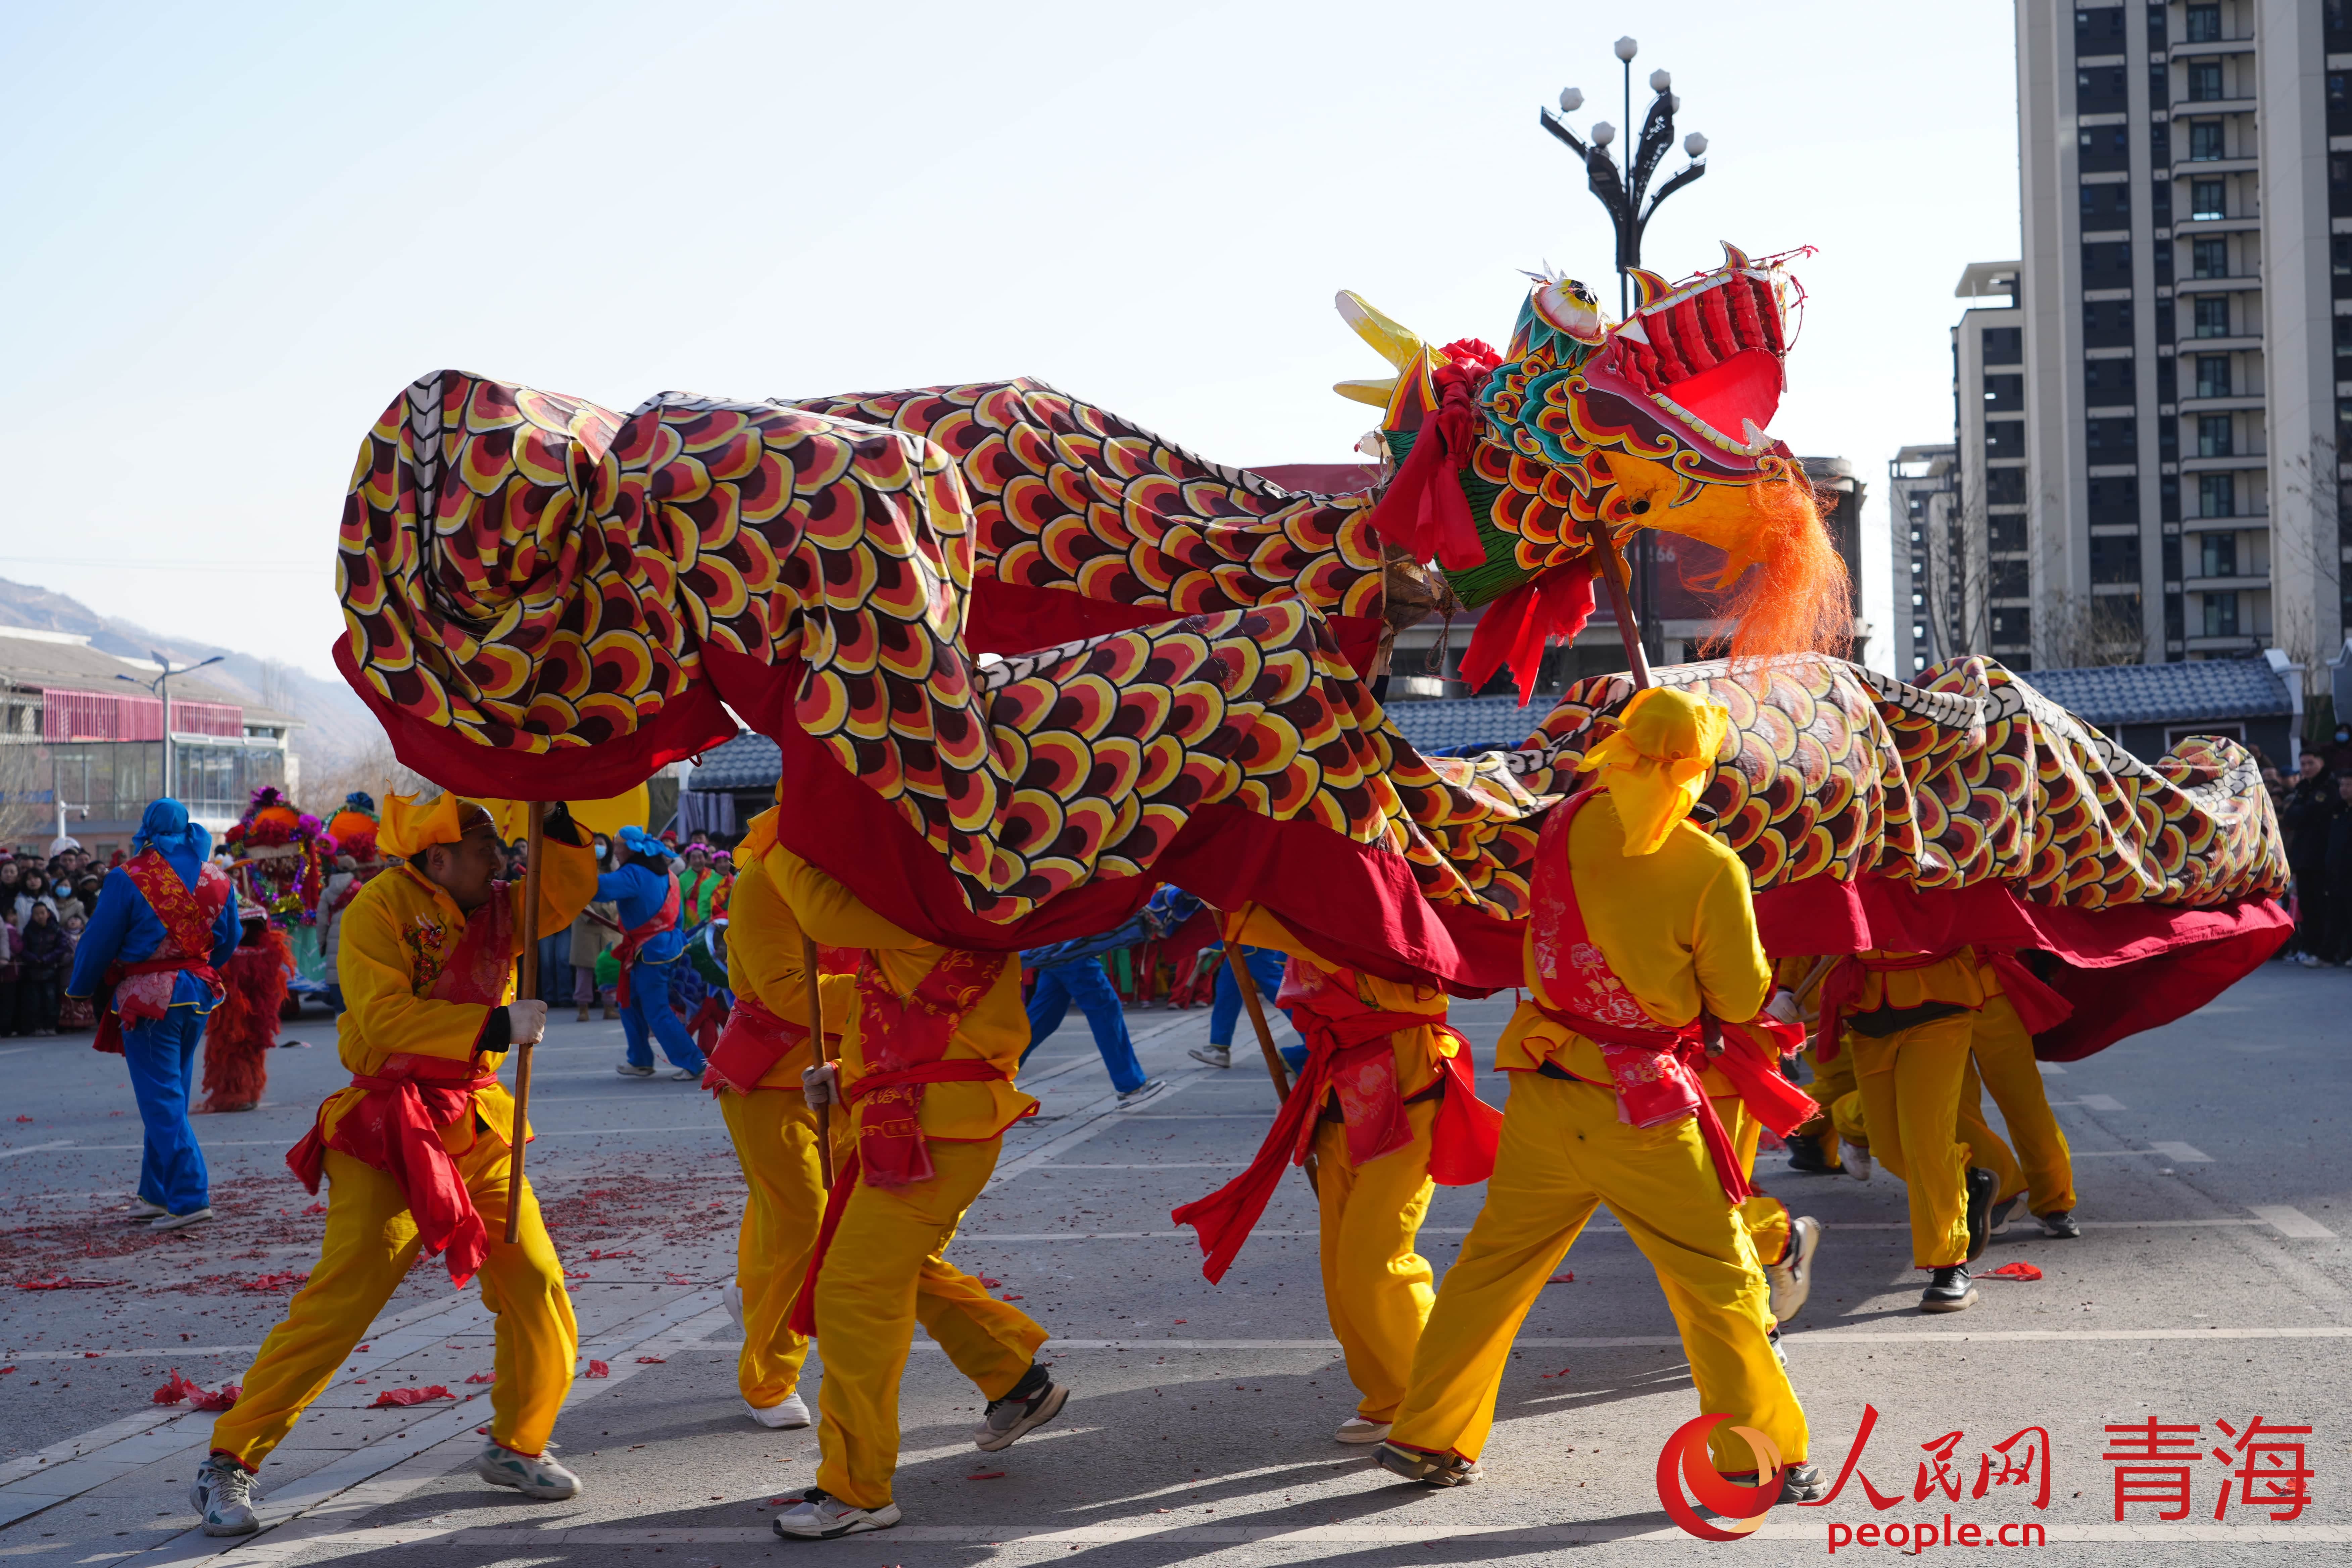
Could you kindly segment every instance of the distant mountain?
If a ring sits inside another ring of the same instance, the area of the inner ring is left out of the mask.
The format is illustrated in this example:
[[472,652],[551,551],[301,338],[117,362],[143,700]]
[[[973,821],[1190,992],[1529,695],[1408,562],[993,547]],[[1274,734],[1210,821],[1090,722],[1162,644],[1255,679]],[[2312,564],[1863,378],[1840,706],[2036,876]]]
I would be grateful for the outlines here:
[[223,662],[204,670],[202,679],[236,691],[251,704],[284,712],[304,721],[290,743],[307,763],[327,768],[384,750],[382,729],[355,694],[342,681],[320,679],[294,667],[220,647],[150,632],[132,622],[101,616],[74,598],[47,589],[0,578],[0,625],[85,635],[92,647],[121,657],[145,659],[159,651],[179,664],[223,655]]

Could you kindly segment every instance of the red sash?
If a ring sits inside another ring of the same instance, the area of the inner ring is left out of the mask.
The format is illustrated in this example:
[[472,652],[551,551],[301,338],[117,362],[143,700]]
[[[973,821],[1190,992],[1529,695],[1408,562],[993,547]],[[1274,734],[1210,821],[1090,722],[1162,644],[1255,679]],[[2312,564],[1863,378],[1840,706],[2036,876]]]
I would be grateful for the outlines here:
[[653,938],[677,928],[679,922],[681,898],[678,878],[674,868],[667,873],[667,891],[663,904],[654,916],[641,926],[624,929],[622,940],[615,949],[615,959],[619,968],[615,991],[616,1004],[625,1007],[631,995],[630,973],[637,954]]
[[749,991],[739,994],[713,1047],[707,1053],[707,1069],[703,1084],[715,1094],[725,1089],[747,1094],[796,1047],[809,1038],[808,1027],[778,1017]]
[[1818,1111],[1814,1102],[1748,1048],[1727,1048],[1710,1060],[1701,1022],[1670,1029],[1656,1021],[1609,966],[1582,918],[1568,854],[1569,834],[1575,815],[1592,795],[1589,790],[1554,808],[1540,832],[1533,886],[1536,964],[1548,992],[1566,1005],[1537,1005],[1548,1018],[1593,1041],[1611,1074],[1622,1122],[1645,1128],[1693,1116],[1727,1201],[1736,1205],[1755,1194],[1736,1152],[1696,1074],[1709,1064],[1722,1068],[1748,1110],[1777,1132],[1790,1131]]
[[1433,1128],[1430,1175],[1443,1185],[1469,1185],[1490,1177],[1500,1130],[1501,1113],[1476,1099],[1469,1043],[1439,1016],[1375,1010],[1354,995],[1354,974],[1344,969],[1328,976],[1313,964],[1293,961],[1277,998],[1307,1044],[1308,1058],[1249,1167],[1216,1192],[1171,1212],[1175,1224],[1193,1226],[1204,1255],[1203,1274],[1219,1282],[1247,1240],[1288,1165],[1303,1164],[1312,1148],[1318,1120],[1328,1099],[1337,1097],[1352,1163],[1359,1166],[1409,1145],[1413,1141],[1396,1077],[1392,1035],[1407,1028],[1429,1027],[1453,1037],[1459,1048],[1439,1063],[1441,1098]]
[[[474,1276],[489,1252],[488,1234],[439,1131],[472,1112],[475,1093],[498,1083],[473,1063],[399,1052],[388,1058],[380,1075],[355,1074],[351,1087],[364,1092],[346,1109],[331,1138],[323,1133],[320,1119],[287,1156],[288,1164],[315,1194],[328,1148],[346,1154],[392,1177],[403,1193],[426,1256],[443,1254],[453,1284],[462,1287]],[[439,1001],[495,1006],[503,1004],[515,957],[515,921],[506,883],[493,883],[491,899],[468,915],[464,932],[444,963],[418,975],[425,995]],[[529,1140],[528,1127],[516,1127],[515,1136]]]
[[204,981],[216,1001],[224,989],[210,962],[212,926],[234,891],[227,879],[208,864],[200,869],[196,887],[192,890],[160,852],[151,847],[125,863],[122,868],[163,926],[163,941],[147,960],[108,966],[93,1049],[122,1055],[122,1028],[164,1018],[171,1005],[178,973],[190,973]]

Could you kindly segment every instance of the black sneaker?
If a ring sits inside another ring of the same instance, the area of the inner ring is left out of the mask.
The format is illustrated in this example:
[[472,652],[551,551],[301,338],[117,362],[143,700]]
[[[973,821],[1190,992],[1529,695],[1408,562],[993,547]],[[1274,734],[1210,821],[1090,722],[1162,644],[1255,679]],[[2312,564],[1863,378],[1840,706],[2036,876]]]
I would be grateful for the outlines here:
[[1484,1474],[1476,1463],[1452,1453],[1433,1454],[1383,1442],[1374,1455],[1381,1466],[1400,1477],[1433,1487],[1448,1488],[1475,1482]]
[[1976,1294],[1968,1267],[1964,1263],[1933,1269],[1930,1282],[1923,1293],[1921,1306],[1923,1310],[1932,1312],[1950,1312],[1964,1310],[1975,1303]]
[[1979,1167],[1969,1167],[1966,1173],[1968,1259],[1972,1261],[1981,1255],[1989,1240],[1990,1211],[1999,1183],[1995,1173]]
[[1068,1389],[1053,1382],[1044,1366],[1034,1363],[1007,1395],[989,1402],[983,1421],[974,1433],[975,1447],[991,1453],[1009,1447],[1026,1433],[1049,1421],[1061,1411],[1068,1395]]
[[1803,1173],[1835,1174],[1841,1173],[1841,1167],[1831,1161],[1825,1152],[1822,1137],[1801,1131],[1789,1137],[1787,1147],[1790,1167],[1794,1172]]
[[2082,1234],[2080,1225],[2070,1210],[2055,1210],[2037,1216],[2046,1237],[2058,1239],[2078,1239]]
[[2005,1232],[2014,1213],[2021,1200],[2015,1195],[1997,1203],[1991,1211],[1989,1226],[1989,1236],[1999,1236]]

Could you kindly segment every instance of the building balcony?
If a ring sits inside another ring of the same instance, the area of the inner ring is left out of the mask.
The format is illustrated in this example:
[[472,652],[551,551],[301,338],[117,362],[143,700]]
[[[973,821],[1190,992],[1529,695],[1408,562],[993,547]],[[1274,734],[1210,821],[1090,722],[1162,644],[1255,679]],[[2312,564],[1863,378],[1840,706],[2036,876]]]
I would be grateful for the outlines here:
[[2254,512],[2224,517],[2184,517],[2179,525],[2183,534],[2222,531],[2266,531],[2269,521],[2267,512]]
[[2192,636],[2187,639],[2187,650],[2193,652],[2221,653],[2242,653],[2259,649],[2265,633],[2250,633],[2231,636]]
[[2225,337],[2199,337],[2185,332],[2177,338],[2174,345],[2179,354],[2256,352],[2263,348],[2263,340],[2258,335],[2241,334]]
[[2258,273],[2232,274],[2216,277],[2178,279],[2172,286],[2176,295],[2180,297],[2200,294],[2259,292],[2263,287],[2262,276]]
[[2261,228],[2260,216],[2226,216],[2218,217],[2189,217],[2176,220],[2171,232],[2175,240],[2200,237],[2221,234],[2256,232]]
[[2267,453],[2259,451],[2210,456],[2184,457],[2178,466],[2182,476],[2191,476],[2200,473],[2229,471],[2259,470],[2267,468]]
[[2203,397],[2183,397],[2176,406],[2179,416],[2184,416],[2199,414],[2247,411],[2260,411],[2265,407],[2265,397],[2260,395],[2231,395],[2223,396]]
[[2171,178],[2211,177],[2233,174],[2248,174],[2259,172],[2261,165],[2258,156],[2238,156],[2202,160],[2184,158],[2176,159],[2170,166],[2169,172]]
[[2168,112],[2176,121],[2181,118],[2221,113],[2251,113],[2256,110],[2259,100],[2251,95],[2238,95],[2216,99],[2178,99],[2169,103]]
[[2242,55],[2254,52],[2256,39],[2251,34],[2220,40],[2180,41],[2170,44],[2168,50],[2168,58],[2173,62],[2200,58],[2216,58],[2227,55]]
[[2220,577],[2188,577],[2182,584],[2187,592],[2217,593],[2269,589],[2271,580],[2266,574],[2258,575],[2237,575]]

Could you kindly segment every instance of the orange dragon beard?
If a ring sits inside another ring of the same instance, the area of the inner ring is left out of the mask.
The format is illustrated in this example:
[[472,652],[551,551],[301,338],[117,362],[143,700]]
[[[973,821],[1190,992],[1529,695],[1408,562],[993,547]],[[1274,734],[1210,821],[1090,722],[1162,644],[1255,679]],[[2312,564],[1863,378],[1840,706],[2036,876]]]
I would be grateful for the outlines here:
[[1717,586],[1732,590],[1723,612],[1733,624],[1729,653],[1737,665],[1811,652],[1843,658],[1852,651],[1853,616],[1851,581],[1847,564],[1831,541],[1810,483],[1801,478],[1757,479],[1745,488],[1755,531],[1752,543],[1742,552],[1759,569],[1747,572],[1736,556]]

